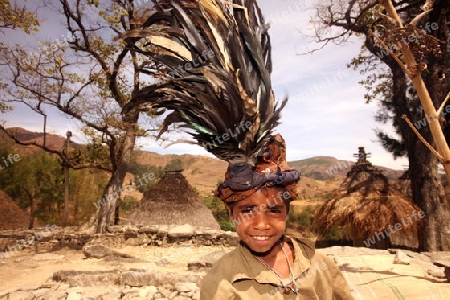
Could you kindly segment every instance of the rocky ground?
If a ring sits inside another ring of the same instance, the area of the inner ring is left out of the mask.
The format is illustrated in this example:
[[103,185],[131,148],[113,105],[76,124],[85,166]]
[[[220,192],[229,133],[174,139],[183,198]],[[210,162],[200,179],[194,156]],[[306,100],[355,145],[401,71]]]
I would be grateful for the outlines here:
[[113,255],[101,258],[93,257],[86,258],[86,254],[81,251],[64,249],[50,253],[36,253],[28,250],[24,250],[0,261],[0,299],[67,299],[71,300],[80,299],[179,299],[199,299],[199,285],[201,278],[204,274],[209,261],[226,253],[232,247],[210,246],[204,246],[198,247],[187,244],[178,246],[162,247],[139,247],[127,246],[117,250],[126,255],[119,256]]
[[[17,300],[15,299],[76,300],[101,299],[105,300],[128,299],[199,299],[199,283],[210,263],[233,248],[221,246],[195,246],[187,243],[182,245],[139,247],[129,246],[114,250],[121,255],[115,255],[92,257],[87,252],[63,249],[49,253],[35,253],[29,250],[24,250],[0,261],[0,299]],[[386,251],[347,247],[332,247],[319,250],[329,255],[333,256],[351,285],[355,299],[450,299],[450,285],[443,277],[443,269],[432,265],[427,255],[406,251],[398,258],[409,264],[393,264],[396,254]],[[98,248],[95,253],[101,253]]]

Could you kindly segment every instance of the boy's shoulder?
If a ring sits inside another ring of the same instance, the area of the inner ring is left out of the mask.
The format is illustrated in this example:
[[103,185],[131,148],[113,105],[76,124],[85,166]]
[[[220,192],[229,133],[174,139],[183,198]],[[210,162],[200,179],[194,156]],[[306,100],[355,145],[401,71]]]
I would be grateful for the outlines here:
[[238,246],[228,253],[224,255],[215,262],[211,268],[203,278],[202,281],[202,285],[210,286],[214,286],[222,282],[227,282],[231,283],[236,275],[236,273],[241,273],[244,269],[244,259]]
[[288,242],[296,243],[302,252],[304,256],[310,258],[314,257],[317,253],[315,247],[315,241],[310,239],[293,235],[286,235],[285,237]]
[[222,273],[224,271],[222,270],[227,270],[231,271],[235,270],[235,267],[241,265],[242,259],[243,259],[240,247],[242,246],[240,245],[239,245],[229,252],[225,254],[216,261],[210,271],[212,272],[216,269],[220,269]]

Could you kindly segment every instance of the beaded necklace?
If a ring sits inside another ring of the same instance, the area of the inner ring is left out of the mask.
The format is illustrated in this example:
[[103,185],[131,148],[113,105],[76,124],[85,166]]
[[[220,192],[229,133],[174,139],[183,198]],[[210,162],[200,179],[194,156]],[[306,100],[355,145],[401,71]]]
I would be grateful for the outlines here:
[[278,278],[281,284],[281,288],[283,289],[283,293],[286,294],[290,294],[292,291],[294,294],[298,294],[299,288],[296,282],[295,283],[294,273],[288,258],[286,251],[285,251],[283,246],[283,242],[281,242],[281,249],[285,256],[290,272],[291,280],[288,284],[284,285],[283,278],[274,270],[263,260],[259,257],[254,255],[255,258],[270,271]]

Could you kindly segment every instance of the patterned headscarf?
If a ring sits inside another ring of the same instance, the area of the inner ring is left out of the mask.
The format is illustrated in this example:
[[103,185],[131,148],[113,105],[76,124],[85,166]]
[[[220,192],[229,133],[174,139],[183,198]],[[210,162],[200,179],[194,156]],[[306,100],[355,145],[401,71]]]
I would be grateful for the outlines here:
[[289,194],[289,199],[293,201],[298,195],[296,187],[297,183],[300,179],[300,172],[290,168],[286,161],[286,147],[285,142],[280,134],[271,136],[266,147],[259,153],[255,165],[248,165],[230,166],[225,174],[225,180],[218,188],[215,194],[227,204],[242,200],[250,196],[263,186],[280,186],[286,190]]

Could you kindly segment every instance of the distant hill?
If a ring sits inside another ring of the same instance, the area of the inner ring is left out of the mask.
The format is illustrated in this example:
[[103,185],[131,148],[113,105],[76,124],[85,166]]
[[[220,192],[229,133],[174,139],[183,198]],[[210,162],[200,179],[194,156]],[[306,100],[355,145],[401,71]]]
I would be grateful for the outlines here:
[[[27,130],[20,127],[11,127],[6,129],[9,133],[13,133],[17,139],[23,142],[30,143],[34,142],[40,145],[44,145],[44,134],[41,132],[32,132]],[[47,133],[45,137],[45,143],[47,147],[53,150],[60,150],[63,148],[66,138],[58,135]],[[33,146],[22,146],[15,144],[15,146],[19,151],[27,153],[35,152],[40,150],[40,148]],[[6,134],[0,131],[0,141],[10,141]],[[74,146],[77,144],[72,142],[69,145]]]
[[136,162],[145,165],[152,165],[162,167],[164,167],[174,159],[180,159],[184,169],[183,174],[191,185],[197,189],[202,194],[211,194],[211,192],[223,178],[227,168],[227,163],[223,161],[205,156],[199,156],[184,154],[186,155],[174,155],[172,154],[162,155],[152,152],[147,152],[138,150],[136,153]]
[[[298,160],[289,162],[292,167],[297,169],[301,171],[303,176],[304,176],[318,180],[342,180],[346,177],[347,173],[356,162],[344,160],[339,160],[333,157],[327,156],[317,156],[302,160]],[[403,174],[404,170],[395,170],[379,166],[374,166],[382,170],[384,174],[390,179],[396,179]]]
[[[175,159],[181,160],[184,169],[183,173],[191,185],[197,189],[201,195],[210,195],[220,181],[222,181],[227,168],[227,163],[211,157],[191,155],[177,155],[171,154],[163,155],[156,153],[137,150],[135,152],[136,162],[143,165],[151,165],[159,167],[164,167]],[[302,179],[298,186],[300,194],[300,198],[309,199],[321,198],[337,187],[346,176],[354,162],[341,160],[328,156],[317,156],[302,160],[291,161],[289,164],[302,172]],[[17,138],[23,141],[34,141],[38,143],[43,143],[43,133],[31,132],[19,127],[16,127],[7,129],[14,132]],[[46,139],[47,146],[53,149],[61,149],[65,141],[65,138],[54,134],[47,134]],[[404,172],[402,171],[379,167],[391,179],[396,179]],[[29,152],[37,151],[40,149],[32,147],[19,147]],[[4,135],[0,134],[0,141],[7,139]]]
[[[222,181],[227,168],[227,163],[223,161],[214,158],[203,156],[187,155],[162,155],[152,152],[136,151],[136,163],[147,165],[152,165],[164,167],[173,159],[179,159],[182,161],[184,170],[183,173],[189,183],[197,189],[201,195],[211,195],[213,190],[217,187],[218,183]],[[323,198],[328,193],[338,187],[341,181],[332,180],[326,181],[322,181],[303,176],[298,185],[299,199],[314,199]]]

